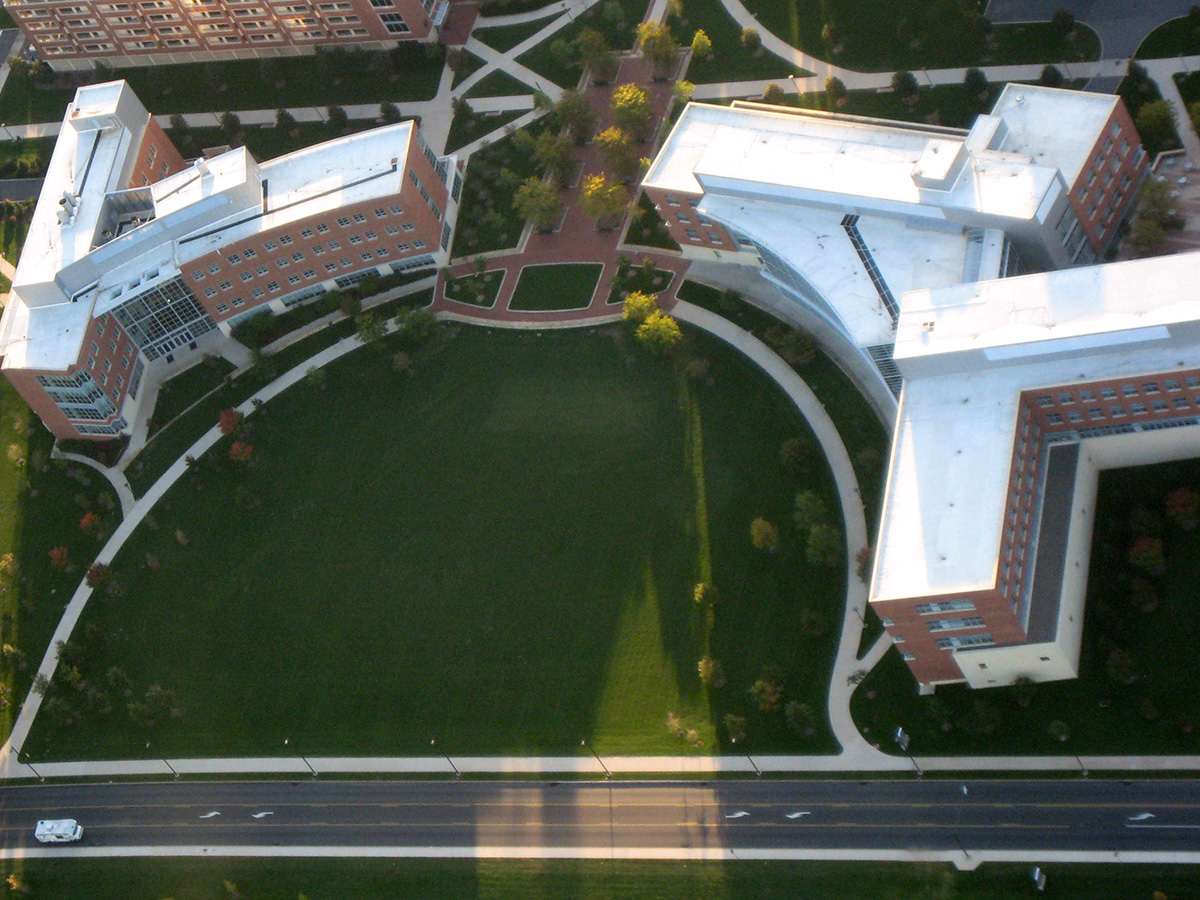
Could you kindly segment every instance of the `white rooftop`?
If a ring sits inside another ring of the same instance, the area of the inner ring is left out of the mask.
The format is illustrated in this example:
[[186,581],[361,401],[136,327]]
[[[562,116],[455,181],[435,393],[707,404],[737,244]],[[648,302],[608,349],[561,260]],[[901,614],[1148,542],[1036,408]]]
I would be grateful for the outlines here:
[[1027,389],[1195,367],[1200,357],[1200,304],[1192,287],[1200,254],[1189,253],[911,293],[902,298],[896,357],[906,378],[897,421],[872,594],[875,599],[923,596],[994,587],[1020,392]]

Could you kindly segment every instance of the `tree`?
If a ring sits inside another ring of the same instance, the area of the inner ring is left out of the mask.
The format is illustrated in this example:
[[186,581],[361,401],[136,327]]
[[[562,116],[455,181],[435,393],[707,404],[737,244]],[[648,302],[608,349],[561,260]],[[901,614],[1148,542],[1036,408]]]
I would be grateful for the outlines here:
[[747,721],[745,717],[739,716],[731,713],[724,716],[724,724],[731,743],[737,743],[745,740]]
[[231,444],[228,455],[230,460],[237,462],[250,462],[253,456],[253,446],[245,441],[237,440]]
[[783,103],[785,95],[781,86],[775,82],[771,82],[765,88],[762,99],[764,103],[775,105],[779,105]]
[[806,549],[806,558],[811,565],[834,566],[841,560],[843,551],[843,543],[841,531],[827,524],[821,523],[812,527],[809,533]]
[[916,77],[911,71],[901,70],[895,72],[891,80],[891,87],[894,92],[903,99],[907,100],[913,97],[917,94],[919,87]]
[[614,91],[611,102],[611,109],[615,125],[628,133],[636,140],[640,141],[647,138],[653,119],[647,92],[637,84],[627,83],[617,87]]
[[648,316],[636,330],[635,337],[641,344],[653,353],[659,355],[665,355],[674,349],[682,339],[682,334],[677,323],[674,318],[660,311],[655,311]]
[[1166,100],[1155,100],[1144,103],[1138,110],[1135,120],[1135,126],[1149,152],[1153,152],[1173,146],[1176,140],[1174,111]]
[[779,537],[778,530],[770,522],[763,518],[756,518],[751,524],[750,530],[753,547],[773,554],[778,549]]
[[534,142],[533,157],[539,171],[553,179],[557,186],[561,188],[566,186],[576,166],[576,162],[574,142],[569,134],[547,130],[540,133]]
[[1076,21],[1074,15],[1066,9],[1061,8],[1056,10],[1051,19],[1051,31],[1061,40],[1065,40],[1075,28]]
[[327,122],[331,130],[336,134],[341,134],[349,127],[349,118],[344,108],[340,106],[334,105],[328,107],[326,111]]
[[966,70],[964,77],[964,85],[967,91],[972,95],[976,97],[983,97],[989,89],[989,82],[985,73],[980,68],[972,67]]
[[795,498],[793,517],[798,528],[805,531],[827,520],[828,512],[824,502],[813,490],[806,490],[797,494]]
[[1178,526],[1184,530],[1194,530],[1200,522],[1200,493],[1189,487],[1185,486],[1172,491],[1165,499],[1165,509],[1167,517]]
[[848,96],[848,91],[843,81],[839,78],[835,76],[830,76],[825,79],[824,88],[828,99],[838,106],[844,106]]
[[219,118],[219,124],[224,132],[227,139],[231,140],[242,130],[242,125],[239,117],[234,113],[230,111],[225,111]]
[[784,708],[785,719],[789,728],[795,733],[802,736],[812,736],[815,732],[816,715],[811,705],[798,701],[791,701]]
[[748,691],[754,698],[760,710],[766,712],[771,712],[778,709],[784,692],[784,687],[781,673],[773,667],[766,667]]
[[297,124],[295,117],[285,108],[279,108],[276,113],[275,127],[281,132],[290,133],[296,128]]
[[180,114],[172,114],[169,120],[169,127],[176,141],[181,142],[190,135],[190,128],[185,117]]
[[1047,733],[1055,739],[1061,742],[1066,742],[1070,737],[1070,727],[1064,720],[1052,720],[1047,727]]
[[596,29],[588,27],[581,30],[574,42],[579,60],[586,66],[592,66],[612,52],[604,35]]
[[1166,248],[1166,232],[1158,221],[1149,217],[1139,217],[1132,223],[1129,239],[1131,249],[1139,256],[1151,256],[1159,254]]
[[656,78],[665,76],[678,58],[680,47],[673,34],[666,25],[654,20],[647,20],[637,26],[637,47],[652,64]]
[[563,203],[554,187],[535,176],[530,176],[521,183],[514,196],[513,207],[517,214],[530,221],[538,231],[549,231],[562,213]]
[[716,689],[724,687],[726,683],[726,678],[721,663],[712,657],[706,656],[697,663],[698,673],[700,680],[705,686]]
[[632,139],[628,133],[618,127],[610,127],[596,136],[595,142],[608,169],[621,182],[631,182],[639,175],[641,168],[641,161],[633,145]]
[[673,84],[671,90],[673,102],[679,105],[685,105],[690,99],[695,89],[695,85],[689,81],[683,80],[679,80]]
[[595,113],[586,99],[574,90],[566,90],[553,107],[553,112],[560,127],[567,129],[576,143],[582,145],[592,138],[596,123]]
[[81,519],[79,525],[80,529],[86,534],[91,534],[95,532],[100,523],[100,517],[93,511],[88,511]]
[[1020,675],[1015,677],[1012,683],[1012,691],[1015,702],[1022,708],[1027,709],[1029,708],[1036,693],[1036,683],[1033,678],[1027,675]]
[[810,473],[817,458],[814,445],[807,437],[797,436],[782,442],[779,453],[779,460],[782,465],[796,475],[804,475]]
[[244,417],[243,413],[232,408],[226,408],[219,413],[218,427],[222,434],[226,436],[234,434],[240,430]]
[[156,683],[149,687],[140,701],[131,702],[128,706],[129,717],[138,725],[146,729],[154,728],[162,724],[169,718],[178,718],[181,712],[177,705],[177,700],[175,692]]
[[1053,88],[1061,88],[1065,81],[1065,78],[1060,70],[1054,65],[1046,65],[1042,70],[1038,83],[1043,86]]
[[65,570],[69,564],[69,552],[67,547],[63,546],[59,546],[52,548],[49,552],[49,557],[51,565],[56,569]]
[[447,50],[445,64],[456,77],[456,80],[462,78],[470,72],[472,64],[470,54],[460,47],[452,47]]
[[751,26],[747,26],[742,29],[741,36],[742,43],[745,49],[750,52],[756,54],[761,50],[762,44],[761,37],[758,31]]
[[1162,575],[1166,569],[1165,558],[1163,552],[1163,543],[1161,538],[1148,535],[1143,535],[1135,540],[1128,553],[1128,559],[1130,564],[1152,576]]
[[397,341],[404,349],[415,350],[429,343],[437,335],[438,321],[435,315],[432,311],[422,308],[409,308],[399,312],[394,320],[398,330]]
[[382,102],[380,106],[379,118],[381,123],[387,125],[399,123],[401,120],[401,114],[397,105],[390,102]]
[[596,220],[598,230],[611,230],[629,209],[631,202],[628,192],[620,182],[613,180],[602,174],[588,176],[584,181],[579,200],[580,207],[586,215]]
[[356,337],[361,345],[378,345],[387,333],[387,326],[385,321],[373,312],[364,312],[355,317]]
[[643,323],[654,313],[658,311],[657,297],[648,295],[639,291],[633,291],[624,299],[622,320],[639,326]]
[[695,603],[701,606],[709,608],[715,606],[719,599],[719,592],[715,585],[707,582],[700,582],[695,585],[693,592],[693,596]]
[[691,44],[691,48],[694,56],[698,58],[709,59],[713,56],[713,45],[711,40],[704,30],[698,29],[694,34]]
[[98,588],[108,585],[112,580],[112,572],[110,567],[103,563],[97,562],[89,566],[85,575],[85,582],[89,587]]

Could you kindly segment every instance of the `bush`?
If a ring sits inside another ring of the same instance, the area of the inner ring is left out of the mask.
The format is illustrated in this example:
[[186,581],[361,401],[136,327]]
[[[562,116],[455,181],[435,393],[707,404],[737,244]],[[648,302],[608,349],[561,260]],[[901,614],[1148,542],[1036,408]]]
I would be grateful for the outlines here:
[[751,53],[756,53],[760,51],[762,46],[761,36],[757,30],[751,26],[747,26],[742,29],[741,38],[744,48]]
[[763,518],[757,518],[751,524],[750,530],[752,542],[756,549],[762,550],[773,554],[778,548],[779,538],[778,530],[770,522]]

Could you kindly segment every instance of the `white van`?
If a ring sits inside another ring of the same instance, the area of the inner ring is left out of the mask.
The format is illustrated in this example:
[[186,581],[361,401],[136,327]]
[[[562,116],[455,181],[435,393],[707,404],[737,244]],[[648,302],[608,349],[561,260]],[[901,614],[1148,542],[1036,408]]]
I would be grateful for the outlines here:
[[84,829],[73,819],[60,819],[58,820],[41,820],[36,823],[35,836],[39,842],[46,843],[75,842],[81,839]]

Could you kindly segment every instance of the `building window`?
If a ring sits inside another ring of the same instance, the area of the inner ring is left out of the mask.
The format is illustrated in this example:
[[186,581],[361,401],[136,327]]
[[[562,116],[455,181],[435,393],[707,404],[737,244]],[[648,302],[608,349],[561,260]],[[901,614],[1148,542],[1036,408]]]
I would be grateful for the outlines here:
[[1143,403],[1137,402],[1130,403],[1130,412],[1134,415],[1146,414],[1146,407]]
[[1047,420],[1048,424],[1054,426],[1063,424],[1063,419],[1061,415],[1057,413],[1051,413],[1047,415]]
[[227,261],[232,265],[234,265],[241,262],[241,257],[238,253],[233,253],[227,257]]
[[240,274],[239,278],[242,282],[246,282],[250,280],[254,277],[253,273],[249,271],[245,271]]
[[277,245],[275,241],[269,240],[264,242],[264,249],[267,251],[272,251],[277,249]]
[[1047,408],[1053,406],[1054,404],[1053,398],[1049,395],[1042,395],[1037,398],[1038,407]]
[[321,223],[316,226],[317,233],[323,234],[328,233],[330,229],[328,225],[324,223]]
[[291,255],[291,260],[295,262],[299,262],[303,260],[304,256],[302,252],[296,252]]
[[243,256],[247,259],[252,259],[256,257],[258,253],[252,248],[246,248],[243,252]]
[[693,229],[689,228],[685,229],[685,233],[688,239],[694,241],[699,241],[700,239],[698,233]]
[[410,223],[402,223],[401,227],[404,232],[411,232],[415,230],[415,226]]
[[298,284],[301,280],[301,276],[297,274],[293,274],[288,276],[288,280],[289,284]]
[[[384,25],[389,34],[408,34],[411,30],[400,13],[385,13],[380,15],[380,20]],[[373,4],[376,0],[372,0]]]
[[259,299],[264,296],[264,290],[260,288],[256,288],[251,291],[251,296],[255,299]]
[[229,308],[227,304],[221,303],[216,306],[216,312],[219,314],[224,314],[228,312]]
[[267,290],[271,292],[278,292],[280,288],[279,283],[275,281],[273,281],[267,284]]
[[397,250],[400,252],[407,252],[410,248],[409,244],[401,242],[397,244]]
[[390,205],[389,208],[390,213],[397,216],[403,214],[403,209],[398,205]]
[[349,218],[345,217],[340,217],[336,220],[339,227],[347,227],[351,224]]
[[255,271],[256,275],[261,276],[266,275],[268,271],[268,267],[265,265],[259,265],[255,267]]
[[972,647],[982,647],[994,645],[995,641],[990,634],[939,638],[936,642],[939,649],[962,649]]
[[312,238],[314,235],[313,229],[305,228],[300,231],[301,237],[307,239]]
[[374,230],[370,230],[365,233],[365,237],[368,241],[372,241],[377,240],[377,234]]
[[1117,398],[1117,393],[1113,388],[1105,387],[1100,389],[1100,396],[1106,400],[1113,400]]
[[205,289],[204,293],[206,298],[210,298],[215,297],[218,292],[216,288],[209,287]]
[[927,615],[939,613],[969,611],[974,611],[976,607],[974,601],[970,599],[934,602],[918,604],[915,608],[919,615]]
[[279,240],[280,244],[285,246],[293,243],[293,240],[291,236],[287,234],[280,236]]
[[1121,390],[1122,394],[1127,397],[1133,396],[1137,396],[1137,388],[1132,385],[1122,385]]
[[1124,417],[1126,413],[1125,409],[1120,406],[1114,406],[1110,408],[1109,413],[1111,417],[1116,418]]
[[1178,397],[1173,399],[1173,404],[1176,409],[1185,409],[1189,408],[1189,400],[1185,397]]
[[229,291],[232,287],[232,283],[228,280],[220,282],[219,287],[220,291]]
[[324,268],[326,272],[332,272],[336,271],[338,267],[337,263],[332,262],[324,264]]
[[1157,382],[1147,382],[1142,385],[1142,389],[1143,393],[1152,395],[1159,393],[1159,386]]
[[412,242],[414,248],[418,249],[423,248],[427,245],[423,239],[417,239]]
[[984,622],[982,617],[975,616],[962,618],[933,620],[926,623],[928,630],[931,632],[978,627],[983,626]]
[[208,265],[207,269],[210,274],[214,274],[220,271],[220,267],[218,263],[213,263]]
[[244,300],[241,298],[234,298],[231,302],[233,307],[237,308],[244,305]]

